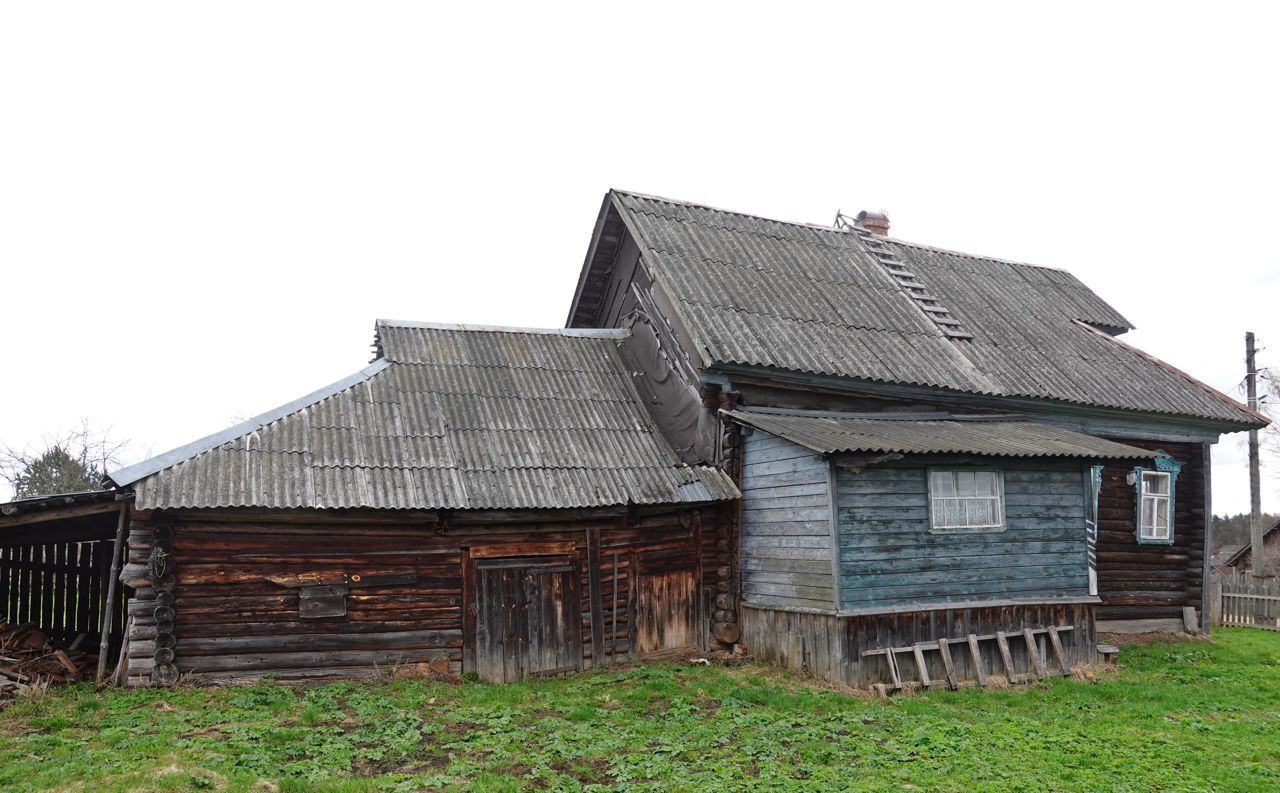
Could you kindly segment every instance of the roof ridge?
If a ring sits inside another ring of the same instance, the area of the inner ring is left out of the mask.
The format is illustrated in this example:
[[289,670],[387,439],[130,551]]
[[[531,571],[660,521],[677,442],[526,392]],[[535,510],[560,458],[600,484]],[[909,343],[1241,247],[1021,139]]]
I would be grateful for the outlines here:
[[657,201],[674,205],[707,210],[785,225],[789,225],[842,234],[849,234],[850,232],[830,226],[800,221],[784,220],[751,213],[728,209],[692,201],[677,199],[634,191],[611,188],[610,193]]
[[631,330],[624,328],[542,328],[462,323],[439,323],[405,320],[397,320],[380,318],[375,321],[375,328],[390,327],[465,332],[482,332],[539,335],[555,335],[567,337],[604,338],[621,339],[629,337]]

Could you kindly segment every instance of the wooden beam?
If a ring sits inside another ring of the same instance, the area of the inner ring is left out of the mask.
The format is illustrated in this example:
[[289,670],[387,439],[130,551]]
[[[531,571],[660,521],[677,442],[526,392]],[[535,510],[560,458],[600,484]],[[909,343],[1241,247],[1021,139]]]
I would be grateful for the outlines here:
[[1046,675],[1046,666],[1043,657],[1040,655],[1034,635],[1030,629],[1024,628],[1022,632],[1027,648],[1028,653],[1032,661],[1036,673],[1041,680],[1045,679]]
[[484,558],[550,555],[563,555],[572,554],[576,548],[576,544],[575,541],[532,543],[510,543],[470,547],[470,558],[475,559]]
[[967,640],[977,679],[980,685],[987,686],[988,681],[986,673],[983,667],[981,654],[978,645],[978,640],[977,636],[973,634],[969,634]]
[[938,641],[940,655],[945,669],[947,685],[950,690],[956,690],[958,685],[954,670],[953,661],[950,651],[948,639],[940,638]]
[[600,564],[600,530],[597,526],[586,529],[585,535],[587,550],[587,557],[591,630],[592,666],[604,665],[604,627],[602,593],[602,584]]
[[101,626],[98,663],[96,673],[96,682],[101,684],[105,676],[110,635],[110,628],[115,609],[115,602],[126,527],[128,523],[128,502],[120,502],[117,506],[119,513],[113,548],[107,591]]
[[915,645],[912,649],[913,654],[921,684],[925,689],[929,688],[932,684],[923,655],[923,651],[919,645]]
[[1006,634],[1002,631],[997,631],[996,638],[998,648],[1006,674],[1009,683],[1014,683],[1018,682],[1018,677],[1014,667]]
[[1058,629],[1054,626],[1048,627],[1048,634],[1052,648],[1059,666],[1062,676],[1066,677],[1070,675],[1070,666],[1068,662],[1059,636]]
[[8,516],[0,516],[0,531],[9,527],[50,521],[54,520],[115,512],[121,509],[121,502],[113,501],[104,502],[37,511]]

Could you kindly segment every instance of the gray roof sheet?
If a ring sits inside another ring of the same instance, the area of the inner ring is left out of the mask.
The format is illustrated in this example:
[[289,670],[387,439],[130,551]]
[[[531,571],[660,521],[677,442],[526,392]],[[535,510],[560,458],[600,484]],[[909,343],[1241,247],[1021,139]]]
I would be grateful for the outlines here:
[[275,508],[479,509],[559,508],[717,501],[739,496],[729,477],[716,468],[684,466],[656,430],[636,392],[616,346],[627,331],[541,331],[380,321],[376,327],[380,361],[357,375],[264,416],[111,476],[118,485],[134,483],[138,508],[270,507]]
[[958,418],[938,420],[924,420],[907,417],[884,418],[846,417],[828,414],[735,411],[727,413],[735,420],[822,453],[859,452],[918,454],[971,454],[1002,457],[1064,457],[1098,459],[1140,459],[1155,457],[1154,452],[1085,434],[1036,423],[995,418]]
[[1073,276],[1064,271],[951,252],[890,239],[886,244],[974,339],[949,340],[851,231],[770,220],[666,199],[614,191],[614,206],[635,236],[656,279],[668,288],[707,365],[734,364],[998,396],[1021,397],[1255,425],[1263,422],[1243,406],[1186,375],[1088,326],[1124,331],[1132,325]]

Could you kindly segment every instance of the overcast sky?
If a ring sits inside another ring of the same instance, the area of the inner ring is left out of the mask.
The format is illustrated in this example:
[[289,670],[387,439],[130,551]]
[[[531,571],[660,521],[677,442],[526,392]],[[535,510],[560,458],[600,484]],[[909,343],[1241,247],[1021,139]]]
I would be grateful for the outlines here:
[[[829,223],[837,210],[884,209],[903,239],[1070,269],[1139,327],[1123,338],[1234,395],[1243,375],[1243,332],[1259,333],[1263,363],[1280,367],[1280,251],[1275,243],[1280,207],[1277,12],[1260,4],[850,4],[589,4],[549,11],[549,4],[227,3],[4,4],[0,18],[0,442],[22,446],[88,419],[133,442],[126,463],[192,440],[352,373],[368,363],[374,318],[556,327],[563,324],[602,195],[611,185],[789,220]],[[1214,511],[1248,510],[1242,434],[1214,448]],[[1264,472],[1264,506],[1280,509],[1279,464]]]

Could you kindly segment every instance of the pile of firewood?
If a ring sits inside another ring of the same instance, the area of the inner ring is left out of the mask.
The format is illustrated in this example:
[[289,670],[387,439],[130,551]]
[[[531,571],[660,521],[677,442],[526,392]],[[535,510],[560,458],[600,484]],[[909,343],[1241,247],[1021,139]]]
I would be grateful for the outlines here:
[[92,679],[96,667],[97,655],[84,651],[92,645],[87,634],[80,634],[67,646],[54,641],[44,632],[31,623],[8,625],[0,623],[0,698],[46,688],[50,685]]

